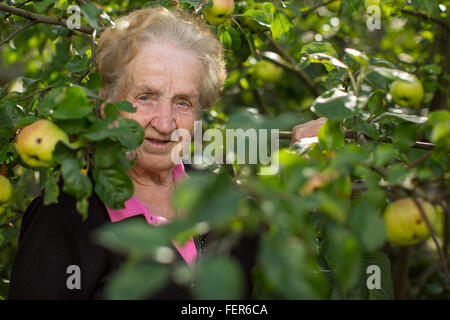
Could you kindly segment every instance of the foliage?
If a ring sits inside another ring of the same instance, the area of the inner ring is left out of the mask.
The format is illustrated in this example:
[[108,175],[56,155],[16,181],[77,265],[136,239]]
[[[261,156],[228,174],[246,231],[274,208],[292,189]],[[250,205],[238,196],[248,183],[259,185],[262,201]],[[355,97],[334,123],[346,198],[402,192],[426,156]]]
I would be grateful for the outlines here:
[[[193,175],[178,187],[174,206],[188,212],[187,218],[156,228],[133,222],[117,223],[106,227],[96,236],[99,242],[129,256],[129,260],[108,285],[109,298],[140,298],[161,287],[171,278],[180,283],[194,281],[196,298],[242,298],[244,282],[242,266],[227,253],[247,234],[259,236],[257,263],[253,271],[256,298],[317,299],[450,298],[444,271],[438,268],[440,257],[448,255],[450,118],[450,53],[447,38],[450,26],[449,0],[413,0],[409,6],[402,0],[380,0],[380,29],[369,30],[367,22],[377,16],[367,11],[362,0],[343,0],[338,12],[329,11],[317,1],[265,1],[236,1],[234,14],[225,24],[211,27],[225,46],[229,75],[220,101],[203,115],[203,128],[276,128],[289,131],[294,125],[321,116],[329,119],[319,132],[319,143],[309,146],[293,145],[297,154],[294,161],[280,161],[280,172],[275,176],[259,175],[262,165],[211,165],[211,175]],[[135,164],[128,155],[143,141],[143,130],[136,122],[118,117],[116,110],[134,111],[127,101],[106,105],[104,120],[99,117],[101,79],[93,67],[95,31],[99,33],[120,15],[148,5],[178,6],[202,14],[203,1],[83,1],[75,2],[81,5],[81,23],[88,32],[45,23],[28,24],[28,20],[0,9],[0,33],[2,39],[23,27],[13,38],[1,44],[0,157],[3,172],[13,183],[15,192],[13,203],[0,217],[0,298],[6,298],[11,266],[16,251],[21,215],[34,196],[45,189],[45,204],[57,202],[60,177],[65,181],[63,191],[75,196],[80,214],[87,215],[87,200],[94,190],[110,208],[120,208],[133,193],[133,184],[125,172]],[[441,256],[430,239],[407,249],[387,244],[382,213],[388,202],[408,196],[422,198],[442,207],[445,216],[443,231],[437,230]],[[58,165],[49,169],[30,169],[18,156],[12,144],[19,128],[42,118],[52,120],[70,136],[71,146],[59,142],[54,153]],[[171,238],[182,242],[207,230],[220,232],[220,253],[200,261],[194,273],[184,265],[171,264],[161,254],[171,257]],[[422,83],[425,93],[420,109],[401,108],[392,99],[389,90],[392,81],[413,79],[414,74]],[[68,0],[21,1],[1,2],[42,16],[69,19]],[[275,81],[259,78],[254,69],[263,60],[282,68],[282,76]],[[381,289],[368,290],[366,269],[372,264],[381,268]],[[398,284],[410,265],[408,286]],[[288,141],[281,141],[280,148],[288,147]]]

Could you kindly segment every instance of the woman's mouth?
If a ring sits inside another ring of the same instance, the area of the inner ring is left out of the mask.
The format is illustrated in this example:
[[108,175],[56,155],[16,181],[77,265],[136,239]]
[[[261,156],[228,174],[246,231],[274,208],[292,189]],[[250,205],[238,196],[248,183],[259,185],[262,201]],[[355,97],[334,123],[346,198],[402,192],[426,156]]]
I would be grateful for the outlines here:
[[157,146],[163,147],[168,145],[171,141],[170,140],[166,140],[153,138],[146,138],[145,140],[152,144],[152,145]]

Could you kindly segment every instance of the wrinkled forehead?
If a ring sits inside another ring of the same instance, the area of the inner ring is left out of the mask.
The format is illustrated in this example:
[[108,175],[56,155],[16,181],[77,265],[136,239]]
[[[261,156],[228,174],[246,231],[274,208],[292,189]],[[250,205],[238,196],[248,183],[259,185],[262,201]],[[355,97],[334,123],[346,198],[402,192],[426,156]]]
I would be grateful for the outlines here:
[[126,66],[126,72],[128,76],[129,84],[136,86],[146,86],[151,85],[156,87],[164,85],[163,83],[170,80],[173,85],[178,86],[191,88],[191,91],[198,91],[203,74],[203,66],[200,59],[190,51],[178,47],[170,43],[147,43],[141,45],[136,55]]

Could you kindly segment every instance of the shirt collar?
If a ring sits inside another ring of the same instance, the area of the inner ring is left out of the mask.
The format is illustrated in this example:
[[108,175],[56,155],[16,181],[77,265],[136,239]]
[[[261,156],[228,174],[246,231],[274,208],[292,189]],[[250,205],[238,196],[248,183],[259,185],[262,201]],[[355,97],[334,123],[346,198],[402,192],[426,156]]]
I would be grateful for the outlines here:
[[[116,222],[136,215],[143,214],[149,224],[156,225],[167,223],[169,219],[150,213],[147,207],[137,199],[134,194],[130,199],[125,202],[123,209],[111,209],[106,206],[107,211],[112,222]],[[188,176],[185,170],[184,166],[182,162],[181,162],[173,169],[172,173],[175,183],[179,183],[183,179]]]

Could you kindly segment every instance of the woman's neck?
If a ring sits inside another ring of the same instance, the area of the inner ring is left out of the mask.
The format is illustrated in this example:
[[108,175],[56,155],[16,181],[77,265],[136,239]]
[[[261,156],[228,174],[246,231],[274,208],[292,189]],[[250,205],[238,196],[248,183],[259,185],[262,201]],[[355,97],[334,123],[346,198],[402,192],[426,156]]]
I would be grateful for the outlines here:
[[151,213],[172,220],[176,218],[176,214],[172,206],[172,195],[175,188],[175,184],[172,173],[172,169],[159,172],[155,172],[134,166],[128,173],[134,185],[134,194],[140,202],[146,205]]

